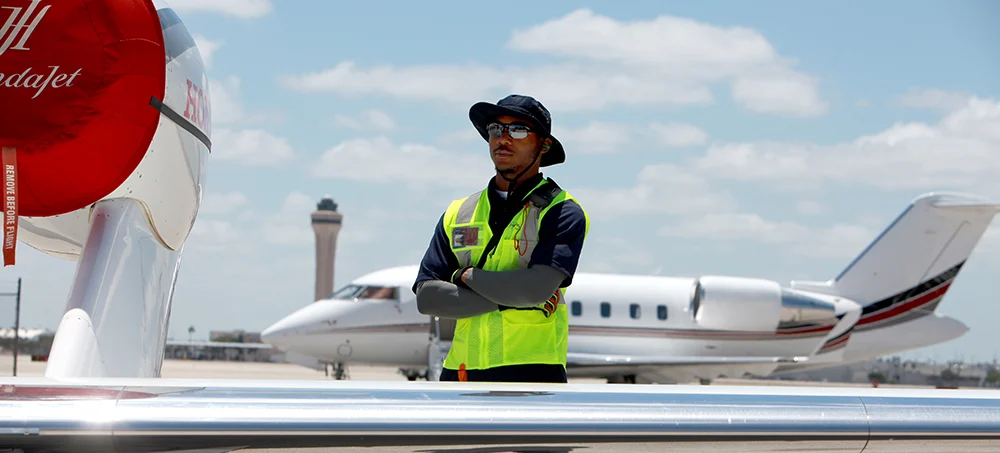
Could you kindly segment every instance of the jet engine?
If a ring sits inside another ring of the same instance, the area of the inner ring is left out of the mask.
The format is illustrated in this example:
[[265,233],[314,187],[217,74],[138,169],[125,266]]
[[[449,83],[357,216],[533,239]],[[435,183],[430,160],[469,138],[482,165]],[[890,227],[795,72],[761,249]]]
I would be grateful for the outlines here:
[[781,324],[790,324],[820,322],[837,322],[836,307],[832,301],[811,297],[803,292],[785,289],[777,282],[761,279],[721,276],[704,276],[697,279],[692,290],[690,310],[698,324],[709,329],[762,332],[775,332]]
[[77,260],[91,228],[91,207],[98,201],[123,197],[140,203],[159,242],[173,251],[180,247],[191,230],[200,203],[205,162],[210,146],[210,116],[205,69],[193,39],[171,9],[158,6],[149,0],[0,0],[0,146],[3,150],[4,182],[4,264],[12,265],[18,233],[23,242],[52,255]]
[[703,276],[697,280],[692,298],[693,314],[698,324],[710,329],[748,331],[773,331],[778,327],[781,308],[781,287],[776,282],[758,279],[718,276]]

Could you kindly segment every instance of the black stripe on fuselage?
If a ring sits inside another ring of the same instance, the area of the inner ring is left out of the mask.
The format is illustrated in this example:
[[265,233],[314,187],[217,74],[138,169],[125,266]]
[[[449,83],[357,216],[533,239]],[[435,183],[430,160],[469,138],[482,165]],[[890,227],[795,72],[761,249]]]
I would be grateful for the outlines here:
[[[177,14],[170,8],[164,8],[157,11],[163,34],[166,58],[165,65],[169,63],[190,49],[196,47],[196,43]],[[153,97],[149,100],[151,105],[173,122],[191,134],[206,146],[210,153],[212,148],[211,139],[193,123],[165,104],[163,100]]]

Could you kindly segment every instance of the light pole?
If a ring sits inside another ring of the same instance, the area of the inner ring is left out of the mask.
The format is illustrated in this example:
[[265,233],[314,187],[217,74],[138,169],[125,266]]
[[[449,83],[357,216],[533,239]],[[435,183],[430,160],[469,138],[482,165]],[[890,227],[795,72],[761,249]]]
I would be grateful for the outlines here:
[[16,296],[15,309],[15,322],[13,348],[13,376],[17,376],[17,369],[18,347],[19,340],[20,310],[21,282],[21,279],[19,276],[17,290],[15,293],[0,293],[0,296]]

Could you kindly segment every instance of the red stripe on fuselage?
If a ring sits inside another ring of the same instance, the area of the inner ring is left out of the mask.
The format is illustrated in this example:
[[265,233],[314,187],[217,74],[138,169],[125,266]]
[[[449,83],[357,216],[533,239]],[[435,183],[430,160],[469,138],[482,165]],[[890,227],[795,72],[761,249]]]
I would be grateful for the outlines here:
[[857,325],[864,325],[892,318],[920,307],[927,304],[944,295],[953,281],[949,281],[940,286],[915,297],[905,302],[890,307],[884,311],[871,313],[858,321]]

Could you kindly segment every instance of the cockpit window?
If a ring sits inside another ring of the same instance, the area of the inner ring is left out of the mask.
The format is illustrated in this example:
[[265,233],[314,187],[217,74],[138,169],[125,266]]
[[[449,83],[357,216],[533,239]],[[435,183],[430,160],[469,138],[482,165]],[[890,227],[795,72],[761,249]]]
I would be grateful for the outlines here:
[[360,285],[351,284],[344,287],[333,293],[330,298],[343,300],[362,299],[391,300],[395,300],[399,297],[397,287]]
[[386,300],[384,299],[395,300],[397,297],[397,292],[395,287],[365,286],[357,297],[364,299],[375,299]]
[[336,291],[328,298],[333,299],[351,299],[355,298],[358,293],[364,288],[357,285],[347,285]]

